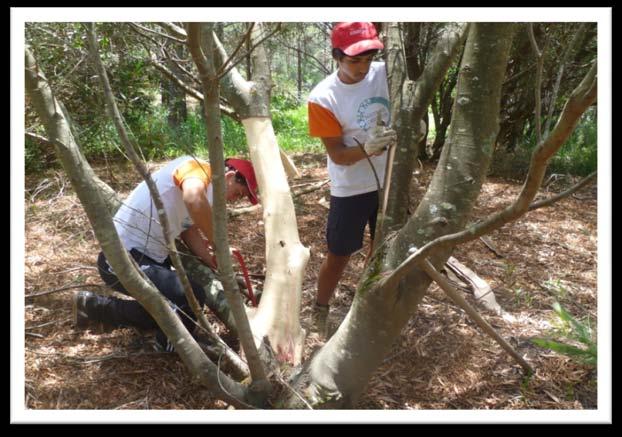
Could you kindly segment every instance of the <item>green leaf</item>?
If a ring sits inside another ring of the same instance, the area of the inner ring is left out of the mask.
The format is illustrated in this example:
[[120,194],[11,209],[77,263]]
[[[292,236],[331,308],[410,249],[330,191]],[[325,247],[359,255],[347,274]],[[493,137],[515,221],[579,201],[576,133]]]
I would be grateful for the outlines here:
[[577,340],[584,344],[589,345],[593,343],[590,329],[586,326],[578,321],[574,318],[557,302],[553,303],[553,308],[560,318],[571,325],[576,336]]
[[534,343],[541,347],[550,349],[554,351],[565,355],[574,356],[579,356],[588,354],[588,351],[579,348],[574,346],[558,342],[553,340],[541,339],[531,339]]

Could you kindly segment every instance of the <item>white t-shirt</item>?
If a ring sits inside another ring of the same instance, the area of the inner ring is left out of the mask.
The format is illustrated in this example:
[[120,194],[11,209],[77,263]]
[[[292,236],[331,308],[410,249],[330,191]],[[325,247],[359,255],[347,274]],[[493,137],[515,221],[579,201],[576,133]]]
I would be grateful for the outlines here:
[[[337,71],[328,76],[313,89],[308,99],[309,125],[310,135],[316,137],[342,137],[344,145],[348,147],[358,147],[353,137],[363,144],[368,140],[368,132],[376,125],[378,112],[386,126],[390,125],[390,108],[385,63],[373,61],[367,74],[363,80],[354,84],[345,84],[338,78]],[[328,157],[328,171],[331,182],[331,195],[338,197],[347,197],[370,192],[377,190],[377,183],[368,161],[364,159],[348,166],[336,164]],[[387,156],[386,152],[379,156],[370,157],[376,171],[382,188]]]
[[[163,262],[169,254],[164,238],[162,229],[157,211],[153,203],[146,183],[143,181],[133,190],[114,216],[114,221],[117,232],[126,250],[136,249],[158,262]],[[182,156],[172,161],[154,173],[152,175],[163,203],[168,219],[172,236],[176,238],[193,224],[183,200],[181,185],[188,178],[197,177],[203,180],[207,187],[207,198],[209,203],[213,204],[213,188],[211,182],[211,169],[208,162],[197,160],[189,156]]]

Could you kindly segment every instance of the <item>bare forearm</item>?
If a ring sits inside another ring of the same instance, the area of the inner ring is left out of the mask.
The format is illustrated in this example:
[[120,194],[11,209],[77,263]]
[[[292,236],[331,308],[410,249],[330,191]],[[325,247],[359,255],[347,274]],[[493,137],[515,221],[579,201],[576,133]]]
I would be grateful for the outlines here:
[[340,147],[334,147],[329,151],[329,155],[331,159],[335,164],[344,165],[348,166],[354,164],[359,161],[365,159],[365,155],[362,149],[358,147],[346,147],[344,144]]
[[354,164],[366,158],[364,150],[360,147],[347,147],[344,143],[342,137],[321,137],[322,141],[330,158],[335,164],[347,166]]
[[184,198],[187,209],[191,219],[195,226],[202,232],[204,237],[208,239],[211,245],[214,242],[211,206],[204,195],[195,195],[193,196],[189,195]]
[[213,260],[213,256],[208,247],[208,241],[203,238],[197,226],[193,226],[182,233],[181,237],[192,253],[196,256],[205,264],[215,269],[215,264]]

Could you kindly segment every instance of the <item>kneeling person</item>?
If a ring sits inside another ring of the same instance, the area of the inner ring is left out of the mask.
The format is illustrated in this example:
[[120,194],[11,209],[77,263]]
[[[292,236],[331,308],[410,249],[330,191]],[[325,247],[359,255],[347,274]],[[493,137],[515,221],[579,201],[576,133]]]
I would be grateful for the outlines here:
[[[212,211],[213,195],[212,174],[210,164],[189,156],[183,156],[172,161],[156,172],[152,176],[162,200],[169,223],[170,230],[174,238],[181,238],[194,255],[212,269],[216,269],[215,258],[211,250],[213,240]],[[194,315],[186,298],[182,284],[172,266],[157,212],[147,186],[143,180],[132,192],[114,216],[115,227],[122,243],[144,273],[175,309],[185,326],[192,334],[195,323]],[[80,328],[86,327],[90,321],[99,322],[112,327],[132,326],[141,329],[157,329],[156,338],[159,347],[172,352],[172,346],[151,316],[138,301],[99,295],[85,290],[74,295],[73,304],[74,325]],[[239,159],[226,159],[225,164],[226,200],[229,204],[247,196],[252,204],[257,204],[257,183],[253,167],[250,161]],[[100,275],[106,284],[116,291],[129,295],[110,266],[103,252],[100,252],[97,263]],[[205,296],[202,286],[190,280],[195,297],[202,307],[205,302]]]

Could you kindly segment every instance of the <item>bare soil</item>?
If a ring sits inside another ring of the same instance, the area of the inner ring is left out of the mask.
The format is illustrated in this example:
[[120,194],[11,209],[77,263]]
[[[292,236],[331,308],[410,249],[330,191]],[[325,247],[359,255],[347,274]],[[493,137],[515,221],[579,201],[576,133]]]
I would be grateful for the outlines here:
[[[377,369],[357,407],[363,409],[597,409],[596,371],[554,351],[538,348],[529,339],[549,336],[559,324],[550,304],[558,300],[573,316],[597,326],[597,212],[596,189],[592,186],[551,206],[534,211],[488,236],[499,255],[477,240],[459,247],[453,255],[490,284],[500,305],[511,317],[501,317],[481,307],[467,291],[464,297],[530,362],[536,373],[527,379],[517,364],[436,287],[432,287],[381,366]],[[74,329],[71,322],[71,297],[78,289],[107,292],[95,268],[99,246],[80,203],[63,171],[53,171],[27,176],[25,199],[25,341],[26,409],[224,409],[228,406],[194,384],[177,354],[155,353],[151,348],[149,335],[132,329],[120,329],[109,332]],[[324,233],[330,189],[326,186],[295,198],[301,242],[312,250],[303,285],[302,326],[308,326],[319,266],[326,251]],[[241,249],[257,290],[261,288],[261,276],[264,272],[265,250],[261,210],[230,219],[230,243]],[[472,219],[481,219],[509,204],[520,191],[521,183],[490,177],[483,188]],[[336,322],[348,312],[363,267],[365,250],[353,257],[332,303],[331,316]],[[127,164],[96,166],[96,172],[124,197],[140,179]],[[298,155],[293,157],[304,177],[291,183],[292,187],[327,179],[324,155]],[[411,192],[413,205],[422,196],[435,166],[430,162],[414,178]],[[308,337],[306,355],[319,344],[316,336]]]

